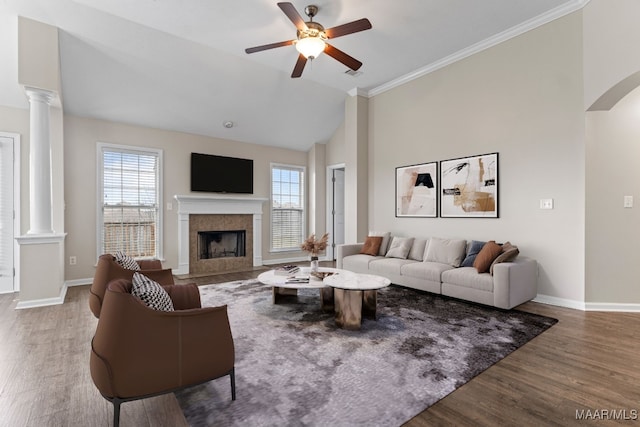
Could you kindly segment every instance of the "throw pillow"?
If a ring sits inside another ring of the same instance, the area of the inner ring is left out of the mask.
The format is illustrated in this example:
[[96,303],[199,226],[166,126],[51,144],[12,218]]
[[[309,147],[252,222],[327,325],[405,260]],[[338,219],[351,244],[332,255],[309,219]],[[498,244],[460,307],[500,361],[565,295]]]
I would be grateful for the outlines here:
[[385,256],[395,258],[406,259],[412,246],[414,239],[413,237],[404,237],[406,238],[398,237],[393,237],[388,251]]
[[365,241],[363,246],[359,254],[364,254],[373,256],[377,256],[379,252],[380,246],[382,242],[383,238],[382,236],[368,236]]
[[116,263],[117,263],[123,268],[128,270],[139,271],[140,267],[135,259],[125,254],[121,251],[116,251],[114,255],[114,259]]
[[385,256],[385,255],[387,251],[390,239],[390,232],[382,232],[370,231],[368,235],[371,236],[380,236],[383,238],[379,250],[378,255],[381,256]]
[[487,242],[482,248],[474,260],[473,267],[477,269],[478,273],[485,273],[489,271],[492,263],[502,251],[502,247],[492,240]]
[[174,307],[170,296],[162,286],[156,282],[140,273],[135,272],[133,276],[133,284],[131,294],[144,302],[150,308],[161,311],[174,311]]
[[434,262],[451,265],[453,267],[459,267],[465,256],[467,240],[444,239],[438,238],[431,238],[429,241],[425,256],[425,261]]
[[424,261],[425,252],[427,241],[427,239],[415,238],[413,244],[409,253],[408,258],[413,260],[420,261]]
[[486,242],[473,240],[470,244],[468,249],[467,254],[461,265],[463,267],[472,267],[476,257]]
[[517,246],[513,245],[509,242],[507,242],[502,245],[502,251],[494,261],[491,265],[490,270],[490,274],[493,275],[494,266],[499,263],[510,262],[514,260],[519,254],[519,250]]

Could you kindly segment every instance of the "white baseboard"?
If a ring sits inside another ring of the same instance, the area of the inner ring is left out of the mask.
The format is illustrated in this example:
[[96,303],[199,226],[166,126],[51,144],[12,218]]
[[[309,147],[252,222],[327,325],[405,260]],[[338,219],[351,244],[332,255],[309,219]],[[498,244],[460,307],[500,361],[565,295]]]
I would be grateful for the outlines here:
[[585,311],[619,312],[640,312],[640,304],[636,303],[607,303],[585,302],[560,298],[546,295],[539,295],[532,301],[540,303],[557,306]]
[[586,307],[584,302],[582,301],[573,300],[555,297],[546,295],[538,294],[535,299],[533,299],[534,302],[574,309],[585,311]]
[[89,285],[93,283],[93,278],[87,278],[83,279],[79,279],[69,280],[65,281],[65,284],[69,287],[88,285]]
[[67,290],[67,284],[65,283],[62,287],[59,297],[40,299],[37,300],[19,301],[16,306],[16,309],[24,309],[31,308],[48,306],[57,305],[63,304],[64,302]]
[[[284,258],[269,260],[264,260],[263,258],[262,265],[272,265],[290,263],[303,263],[305,262],[310,264],[310,260],[309,257],[295,257],[291,258],[282,259]],[[318,261],[330,261],[329,257],[320,257]]]
[[586,311],[593,311],[616,312],[640,312],[640,304],[614,303],[586,303]]

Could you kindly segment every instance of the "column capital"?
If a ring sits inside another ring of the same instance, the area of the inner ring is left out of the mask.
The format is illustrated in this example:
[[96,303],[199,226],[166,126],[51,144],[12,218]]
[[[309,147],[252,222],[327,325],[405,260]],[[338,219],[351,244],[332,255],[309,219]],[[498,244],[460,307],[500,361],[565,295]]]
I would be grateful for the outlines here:
[[24,90],[28,97],[30,102],[34,101],[37,102],[43,102],[50,105],[52,101],[57,97],[56,92],[47,90],[28,86],[24,86]]

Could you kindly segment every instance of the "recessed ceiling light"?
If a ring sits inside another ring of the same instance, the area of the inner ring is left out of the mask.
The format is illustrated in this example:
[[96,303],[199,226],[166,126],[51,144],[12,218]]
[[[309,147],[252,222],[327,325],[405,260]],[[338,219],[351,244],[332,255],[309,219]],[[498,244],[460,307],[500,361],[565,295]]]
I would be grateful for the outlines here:
[[234,122],[230,121],[226,121],[222,123],[225,128],[232,128],[234,126]]

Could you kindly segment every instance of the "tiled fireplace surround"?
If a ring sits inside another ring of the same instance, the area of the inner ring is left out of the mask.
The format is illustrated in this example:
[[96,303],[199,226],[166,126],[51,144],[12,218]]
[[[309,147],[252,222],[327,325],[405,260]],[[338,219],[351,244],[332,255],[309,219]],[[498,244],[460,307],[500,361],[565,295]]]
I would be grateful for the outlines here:
[[[262,205],[269,199],[264,198],[218,195],[195,196],[191,195],[178,195],[174,196],[178,203],[178,226],[179,266],[173,272],[180,275],[216,273],[237,270],[247,267],[262,265]],[[246,257],[197,260],[197,231],[220,231],[246,229]]]

